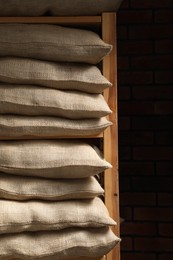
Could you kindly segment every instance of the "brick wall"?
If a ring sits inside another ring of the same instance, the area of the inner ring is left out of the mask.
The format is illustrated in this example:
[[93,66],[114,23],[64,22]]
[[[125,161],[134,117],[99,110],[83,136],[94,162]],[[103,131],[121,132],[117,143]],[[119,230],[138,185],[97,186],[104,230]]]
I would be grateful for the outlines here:
[[121,228],[122,246],[122,260],[173,260],[173,212],[172,208],[173,204],[173,179],[173,0],[124,0],[118,14],[118,71],[119,99],[119,138],[120,160],[120,191],[121,215],[125,220]]

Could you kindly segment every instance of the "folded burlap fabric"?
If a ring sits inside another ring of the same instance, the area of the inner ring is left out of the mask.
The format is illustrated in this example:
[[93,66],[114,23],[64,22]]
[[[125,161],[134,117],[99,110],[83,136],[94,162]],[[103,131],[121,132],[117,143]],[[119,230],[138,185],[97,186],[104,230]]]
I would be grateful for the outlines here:
[[116,224],[113,219],[110,218],[106,207],[100,198],[96,197],[97,198],[86,200],[70,200],[54,202],[36,201],[34,200],[25,202],[21,202],[6,200],[0,200],[0,234],[9,233],[15,233],[27,231],[36,231],[59,230],[71,227],[91,227],[95,228],[107,226]]
[[99,118],[108,115],[111,111],[108,106],[106,102],[101,94],[88,94],[83,92],[75,91],[62,91],[43,87],[26,85],[9,85],[0,83],[0,114],[13,114],[35,116],[57,116],[61,117],[74,119],[91,118]]
[[104,159],[102,154],[97,147],[89,145],[85,141],[75,140],[55,140],[51,141],[45,140],[40,140],[34,141],[27,140],[29,141],[0,141],[0,171],[3,172],[12,174],[44,177],[45,178],[82,178],[91,176],[100,173],[112,166]]
[[43,200],[54,201],[74,199],[84,199],[93,198],[96,196],[103,195],[104,191],[98,182],[94,177],[85,178],[81,179],[51,179],[46,179],[33,177],[21,176],[0,173],[0,199],[8,199],[12,200],[21,201],[33,199],[39,199]]
[[38,85],[53,88],[65,90],[69,89],[74,90],[83,91],[89,93],[102,93],[105,88],[111,87],[111,83],[102,75],[100,71],[96,66],[83,64],[71,63],[58,63],[45,61],[41,61],[32,59],[18,58],[12,58],[0,58],[0,81],[5,83],[20,84],[25,84]]
[[9,1],[0,0],[0,5],[1,7],[0,12],[0,16],[40,16],[48,14],[49,15],[58,16],[73,15],[71,16],[80,15],[78,16],[85,15],[98,15],[104,12],[112,12],[117,10],[122,0],[99,0],[99,4],[97,0],[73,0],[73,2],[70,0],[48,0],[50,1],[44,0],[7,0]]
[[46,139],[47,138],[51,138],[67,136],[84,136],[97,135],[106,129],[109,126],[113,124],[105,118],[95,119],[89,119],[73,120],[56,117],[47,117],[49,116],[36,117],[8,115],[0,115],[0,137],[7,139],[20,139],[20,138],[24,139],[28,137],[37,137]]
[[39,232],[26,232],[22,233],[1,235],[0,238],[0,245],[1,259],[6,260],[12,258],[18,258],[28,260],[32,259],[33,260],[39,259],[44,260],[57,260],[70,257],[88,256],[92,257],[105,255],[119,243],[120,239],[108,228],[70,228],[59,231]]
[[33,58],[41,60],[55,61],[68,62],[81,62],[93,64],[97,64],[101,59],[111,51],[111,45],[105,43],[99,36],[99,35],[91,31],[87,30],[68,28],[55,25],[41,24],[0,24],[0,35],[3,35],[0,39],[0,56],[7,56],[20,57]]

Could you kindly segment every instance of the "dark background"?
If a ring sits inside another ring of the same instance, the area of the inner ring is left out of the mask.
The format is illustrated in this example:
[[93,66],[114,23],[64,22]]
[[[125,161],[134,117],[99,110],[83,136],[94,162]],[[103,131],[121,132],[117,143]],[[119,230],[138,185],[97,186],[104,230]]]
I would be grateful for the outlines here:
[[118,88],[119,110],[119,148],[120,152],[119,156],[120,160],[120,194],[121,216],[126,220],[121,226],[121,233],[122,241],[121,245],[122,253],[122,260],[173,260],[173,192],[173,111],[173,0],[125,0],[117,14],[118,26]]

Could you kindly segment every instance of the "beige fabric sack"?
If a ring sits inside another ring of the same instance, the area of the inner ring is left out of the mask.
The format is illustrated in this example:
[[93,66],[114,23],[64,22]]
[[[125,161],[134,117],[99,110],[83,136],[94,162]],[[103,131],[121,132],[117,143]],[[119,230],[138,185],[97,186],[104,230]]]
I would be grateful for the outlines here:
[[86,199],[93,198],[96,196],[103,195],[104,191],[98,182],[94,177],[85,178],[81,179],[69,179],[71,180],[63,179],[56,180],[39,178],[34,177],[16,176],[0,173],[0,199],[7,199],[19,201],[23,201],[33,199],[38,199],[51,201],[55,201],[73,199]]
[[36,201],[21,202],[6,200],[0,200],[0,234],[9,233],[16,233],[26,231],[37,231],[58,230],[71,227],[91,227],[95,228],[117,224],[110,218],[106,207],[100,198],[96,197],[96,198],[88,200],[70,200],[54,202]]
[[111,111],[108,106],[104,98],[101,94],[88,94],[83,92],[71,91],[62,91],[54,89],[49,89],[44,87],[25,85],[12,85],[0,84],[0,114],[13,114],[35,116],[56,116],[73,119],[92,118],[99,118],[108,115]]
[[0,38],[0,56],[7,56],[20,57],[33,58],[41,60],[57,61],[64,62],[82,62],[86,63],[95,64],[99,62],[106,55],[111,51],[111,45],[107,44],[94,32],[86,30],[70,28],[63,27],[55,25],[41,24],[0,24],[0,33],[3,37]]
[[104,12],[112,12],[117,11],[122,0],[99,0],[99,5],[97,0],[72,0],[58,0],[23,0],[7,0],[9,1],[0,0],[0,5],[1,7],[0,12],[0,16],[40,16],[48,14],[48,15],[59,16],[72,15],[70,16],[83,15],[99,15]]
[[80,228],[71,228],[59,231],[39,232],[26,232],[22,233],[1,235],[0,238],[0,244],[1,260],[8,260],[12,258],[18,258],[26,260],[34,260],[38,259],[45,260],[57,260],[70,257],[88,256],[93,257],[98,256],[102,256],[108,253],[112,249],[113,249],[120,240],[109,228],[88,228],[84,229]]
[[0,58],[0,81],[6,83],[39,85],[47,87],[65,90],[69,89],[74,90],[83,91],[89,93],[102,93],[104,89],[110,87],[111,83],[102,75],[100,71],[96,66],[83,64],[61,63],[42,61],[32,59],[16,58]]
[[87,119],[75,120],[67,119],[56,117],[48,117],[44,116],[40,117],[33,117],[9,115],[0,115],[0,137],[7,139],[20,139],[20,138],[24,139],[28,137],[37,137],[46,139],[47,138],[51,138],[67,136],[85,136],[96,135],[100,133],[105,130],[109,126],[113,124],[104,117],[99,119]]
[[106,169],[111,168],[111,166],[108,162],[104,160],[101,153],[97,147],[89,145],[83,141],[73,140],[55,140],[51,141],[45,140],[37,140],[37,141],[30,140],[26,141],[0,141],[0,171],[2,172],[20,175],[37,176],[47,178],[82,178],[92,176],[104,171]]

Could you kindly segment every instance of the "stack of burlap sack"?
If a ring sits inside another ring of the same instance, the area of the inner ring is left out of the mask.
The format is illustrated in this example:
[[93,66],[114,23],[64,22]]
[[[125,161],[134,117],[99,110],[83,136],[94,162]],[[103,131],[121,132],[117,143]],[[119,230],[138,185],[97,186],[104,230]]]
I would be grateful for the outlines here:
[[[60,27],[55,25],[0,24],[0,136],[9,141],[0,141],[0,259],[62,259],[72,257],[76,259],[81,256],[98,257],[106,254],[121,240],[111,232],[110,226],[117,224],[110,217],[106,208],[100,197],[105,192],[94,176],[111,167],[109,163],[105,161],[101,152],[96,146],[90,144],[84,139],[63,139],[63,137],[80,136],[98,134],[111,124],[105,117],[112,112],[102,96],[103,89],[112,85],[103,75],[96,65],[111,51],[111,46],[103,42],[97,34],[91,31]],[[62,140],[46,140],[61,136]],[[28,138],[32,140],[14,140]]]

